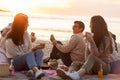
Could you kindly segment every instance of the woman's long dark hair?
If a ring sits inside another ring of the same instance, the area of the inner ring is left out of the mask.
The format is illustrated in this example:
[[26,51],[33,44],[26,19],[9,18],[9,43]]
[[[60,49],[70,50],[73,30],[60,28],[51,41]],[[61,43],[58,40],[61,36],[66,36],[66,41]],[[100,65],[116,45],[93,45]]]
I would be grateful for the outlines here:
[[111,52],[113,51],[112,46],[112,41],[110,37],[109,31],[108,31],[106,22],[105,21],[102,16],[98,15],[97,16],[93,16],[91,19],[91,24],[90,22],[91,26],[90,25],[91,29],[91,32],[95,34],[94,35],[93,38],[95,42],[97,47],[98,47],[98,51],[101,43],[102,41],[104,44],[103,43],[105,49],[105,45],[104,37],[107,36],[110,38],[111,46],[110,44]]
[[25,14],[19,13],[14,17],[14,20],[12,24],[12,28],[10,33],[8,34],[7,38],[11,38],[13,42],[17,45],[20,45],[24,43],[24,41],[23,37],[26,27],[25,25],[28,23],[28,18]]

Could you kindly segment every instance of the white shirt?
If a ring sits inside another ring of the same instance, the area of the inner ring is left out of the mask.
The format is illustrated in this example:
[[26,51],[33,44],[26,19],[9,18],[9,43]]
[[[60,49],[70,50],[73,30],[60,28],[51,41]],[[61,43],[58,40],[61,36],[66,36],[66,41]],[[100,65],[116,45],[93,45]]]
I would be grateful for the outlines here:
[[26,32],[25,31],[24,38],[24,44],[18,46],[14,44],[14,43],[11,38],[8,38],[6,41],[6,54],[7,58],[12,58],[18,55],[22,55],[28,53],[30,50],[31,52],[32,46],[32,45],[29,34]]

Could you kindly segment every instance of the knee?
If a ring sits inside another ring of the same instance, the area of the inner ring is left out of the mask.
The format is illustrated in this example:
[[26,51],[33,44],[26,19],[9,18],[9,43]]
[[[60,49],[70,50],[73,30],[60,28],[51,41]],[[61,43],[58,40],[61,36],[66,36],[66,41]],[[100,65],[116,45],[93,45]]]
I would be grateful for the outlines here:
[[91,57],[94,57],[94,55],[92,54],[88,55]]
[[40,49],[37,49],[36,52],[40,52],[42,53],[44,52]]
[[92,54],[90,54],[88,57],[88,59],[92,60],[96,57]]
[[41,55],[42,57],[44,55],[43,51],[41,49],[37,49],[36,52],[37,53]]

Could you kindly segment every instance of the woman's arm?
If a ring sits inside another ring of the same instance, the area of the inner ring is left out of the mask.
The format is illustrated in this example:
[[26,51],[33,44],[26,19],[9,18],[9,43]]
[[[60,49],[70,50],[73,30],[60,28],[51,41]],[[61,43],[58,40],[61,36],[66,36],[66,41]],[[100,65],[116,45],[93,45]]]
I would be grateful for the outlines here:
[[[106,36],[104,40],[105,40],[105,48],[103,53],[106,54],[112,54],[113,50],[111,49],[113,48],[112,45],[112,38],[110,38]],[[110,39],[111,39],[111,40],[110,41]],[[111,50],[112,50],[112,51],[111,52]]]
[[86,39],[90,44],[89,45],[91,46],[88,47],[91,54],[93,54],[98,57],[100,56],[100,54],[96,45],[91,34],[91,33],[86,32],[85,37],[86,35]]

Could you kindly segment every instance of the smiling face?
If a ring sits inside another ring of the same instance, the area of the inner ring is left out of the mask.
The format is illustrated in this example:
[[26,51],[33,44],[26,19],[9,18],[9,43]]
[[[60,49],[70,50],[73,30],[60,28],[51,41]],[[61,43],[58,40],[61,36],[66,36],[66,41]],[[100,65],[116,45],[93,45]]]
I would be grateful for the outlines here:
[[82,32],[83,29],[82,29],[78,23],[74,23],[73,27],[72,27],[74,35],[75,34]]

